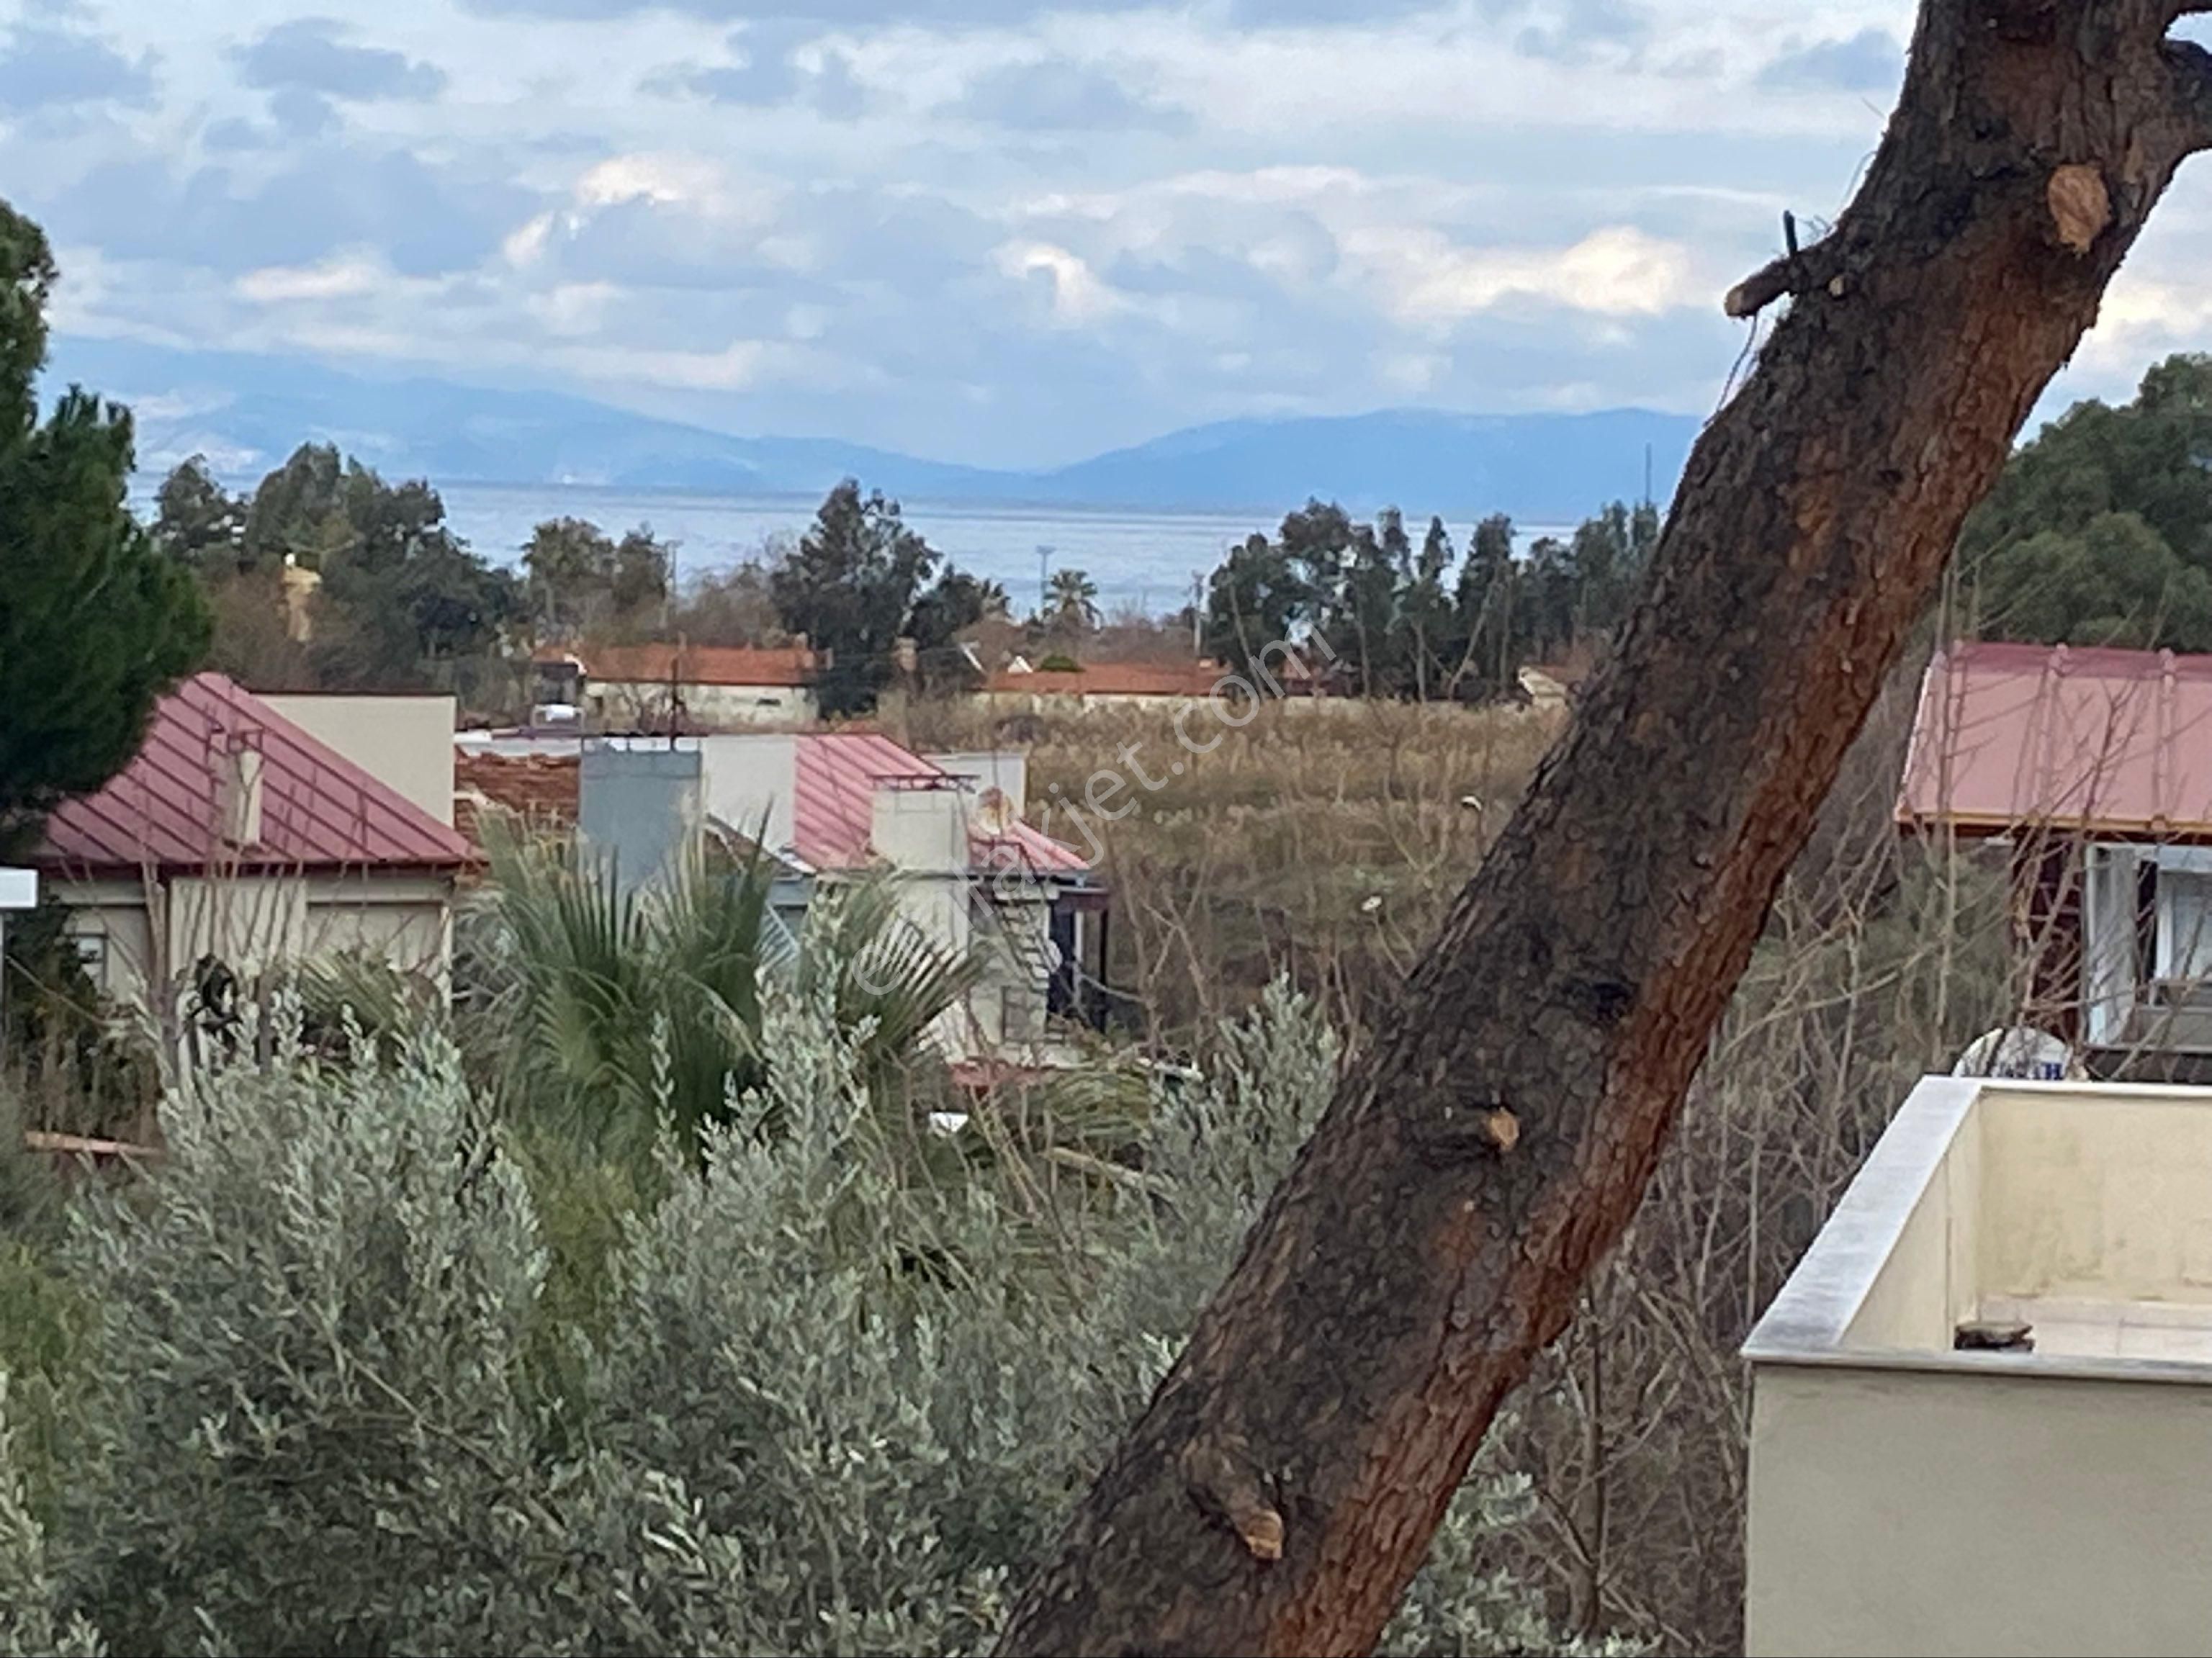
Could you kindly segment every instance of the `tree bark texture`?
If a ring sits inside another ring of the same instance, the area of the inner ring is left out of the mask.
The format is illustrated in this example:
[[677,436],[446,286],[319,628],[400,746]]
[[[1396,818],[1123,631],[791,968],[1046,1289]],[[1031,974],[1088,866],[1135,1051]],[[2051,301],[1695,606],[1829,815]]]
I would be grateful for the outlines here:
[[1991,485],[2026,416],[2095,316],[2102,293],[2181,160],[2212,140],[2212,57],[2167,33],[2186,7],[2172,0],[1924,0],[1901,100],[1860,191],[1830,236],[1768,267],[1728,298],[1738,315],[1792,296],[1751,375],[1691,454],[1641,604],[1507,829],[1465,890],[1368,1056],[1352,1070],[1169,1374],[1015,1607],[1002,1653],[1361,1653],[1378,1639],[1498,1405],[1566,1323],[1579,1287],[1629,1221],[1774,896],[1911,626],[1925,608],[1966,513]]

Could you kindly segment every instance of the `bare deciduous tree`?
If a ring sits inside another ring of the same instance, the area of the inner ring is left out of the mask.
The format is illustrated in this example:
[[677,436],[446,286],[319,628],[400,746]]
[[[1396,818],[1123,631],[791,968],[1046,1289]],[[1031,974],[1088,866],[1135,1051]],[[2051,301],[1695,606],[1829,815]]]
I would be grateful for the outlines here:
[[1366,1058],[1353,1069],[1173,1368],[1014,1610],[1006,1652],[1358,1652],[1376,1640],[1500,1402],[1566,1323],[1596,1264],[1631,1218],[1771,901],[1973,503],[1989,489],[2023,419],[2094,319],[2103,291],[2182,159],[2212,143],[2212,57],[2166,34],[2191,0],[1924,0],[1901,100],[1861,191],[1829,237],[1775,262],[1729,296],[1739,316],[1793,296],[1754,373],[1692,453],[1641,608]]

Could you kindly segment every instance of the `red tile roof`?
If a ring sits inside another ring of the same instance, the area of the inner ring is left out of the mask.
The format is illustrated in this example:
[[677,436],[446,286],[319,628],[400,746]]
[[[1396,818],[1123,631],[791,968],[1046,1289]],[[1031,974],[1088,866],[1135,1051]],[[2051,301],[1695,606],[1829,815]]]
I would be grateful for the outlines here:
[[[311,869],[392,867],[448,870],[470,861],[471,849],[459,835],[218,673],[206,672],[190,678],[157,704],[144,744],[129,766],[95,793],[66,802],[52,815],[33,860],[42,866],[74,872],[204,869],[211,865]],[[251,847],[232,847],[221,841],[218,801],[226,756],[241,748],[261,752],[261,839]]]
[[695,685],[800,687],[811,683],[817,665],[813,652],[801,647],[763,648],[684,646],[660,643],[598,648],[580,654],[588,679],[600,683]]
[[[793,805],[793,849],[800,859],[819,871],[864,868],[871,860],[874,792],[879,785],[926,788],[959,788],[960,779],[878,732],[804,733],[796,738]],[[971,813],[969,839],[971,868],[1004,869],[1009,860],[1037,874],[1077,874],[1090,867],[1079,853],[1018,819],[995,835],[975,826]]]
[[2212,839],[2212,657],[2111,649],[1976,643],[1956,646],[1935,656],[1924,677],[1898,807],[1900,823],[1922,826],[1947,822],[1964,830],[1993,833],[2027,828]]
[[989,677],[985,688],[990,693],[1074,696],[1089,695],[1145,696],[1195,698],[1217,695],[1217,686],[1231,671],[1220,665],[1194,662],[1165,664],[1133,662],[1095,664],[1076,671],[1035,670],[1026,672],[1000,671]]
[[578,815],[580,766],[577,755],[511,755],[463,751],[456,755],[456,827],[473,842],[481,842],[481,804],[496,805],[536,823],[551,825],[573,825]]

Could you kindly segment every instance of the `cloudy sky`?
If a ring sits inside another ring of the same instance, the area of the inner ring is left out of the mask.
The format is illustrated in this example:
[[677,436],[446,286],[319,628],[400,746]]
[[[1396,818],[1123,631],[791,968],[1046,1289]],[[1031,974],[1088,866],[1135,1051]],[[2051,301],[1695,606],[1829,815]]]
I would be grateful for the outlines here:
[[[56,321],[66,331],[573,391],[738,431],[837,435],[977,464],[1049,464],[1209,418],[1419,404],[1485,411],[1623,404],[1709,410],[1744,340],[1717,297],[1778,247],[1780,212],[1832,217],[1878,139],[1911,19],[1907,0],[1205,0],[1174,6],[1103,0],[0,0],[0,179],[51,231],[65,272]],[[2212,179],[2185,174],[2067,383],[2074,392],[2123,391],[2154,354],[2212,343],[2212,294],[2194,276],[2212,250]]]

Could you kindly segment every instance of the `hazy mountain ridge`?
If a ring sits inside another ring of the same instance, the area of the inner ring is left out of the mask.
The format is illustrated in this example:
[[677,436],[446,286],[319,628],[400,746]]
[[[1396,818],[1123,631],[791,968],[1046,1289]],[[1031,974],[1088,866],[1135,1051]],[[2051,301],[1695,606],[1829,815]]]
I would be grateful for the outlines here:
[[55,342],[49,390],[75,381],[133,407],[142,469],[156,473],[197,452],[232,481],[255,479],[307,438],[332,441],[386,474],[448,483],[573,483],[727,495],[819,495],[845,475],[904,498],[1167,511],[1279,510],[1316,495],[1364,512],[1395,503],[1415,513],[1504,511],[1526,519],[1574,520],[1608,500],[1641,495],[1648,449],[1654,493],[1668,495],[1699,424],[1693,417],[1628,409],[1582,414],[1474,415],[1407,409],[1340,416],[1236,420],[1195,427],[1050,471],[993,470],[946,464],[830,439],[740,436],[634,413],[570,394],[481,388],[422,376],[388,379],[345,374],[305,360],[182,350],[125,341],[61,337]]

